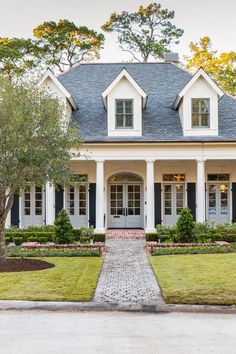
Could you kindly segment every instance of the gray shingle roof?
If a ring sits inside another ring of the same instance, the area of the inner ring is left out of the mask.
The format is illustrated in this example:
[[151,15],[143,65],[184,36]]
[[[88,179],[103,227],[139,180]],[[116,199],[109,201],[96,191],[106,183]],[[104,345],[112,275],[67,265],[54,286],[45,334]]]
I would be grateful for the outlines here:
[[[192,77],[189,73],[170,63],[117,63],[103,64],[98,63],[94,64],[82,64],[57,77],[73,97],[80,110],[73,111],[72,125],[78,126],[82,137],[85,142],[142,141],[236,141],[236,100],[226,95],[219,101],[219,137],[184,137],[178,112],[172,109],[173,102],[178,94]],[[142,126],[144,134],[140,137],[107,137],[107,112],[104,107],[101,96],[103,92],[116,77],[124,67],[148,95],[147,107],[143,112]]]

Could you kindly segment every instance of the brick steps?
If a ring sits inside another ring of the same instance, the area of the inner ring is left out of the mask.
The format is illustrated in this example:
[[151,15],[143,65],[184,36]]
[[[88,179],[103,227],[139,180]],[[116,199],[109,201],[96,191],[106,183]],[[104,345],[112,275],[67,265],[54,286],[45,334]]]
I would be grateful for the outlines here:
[[106,233],[106,239],[143,239],[145,238],[145,234],[144,230],[136,229],[113,229],[111,230],[107,230]]

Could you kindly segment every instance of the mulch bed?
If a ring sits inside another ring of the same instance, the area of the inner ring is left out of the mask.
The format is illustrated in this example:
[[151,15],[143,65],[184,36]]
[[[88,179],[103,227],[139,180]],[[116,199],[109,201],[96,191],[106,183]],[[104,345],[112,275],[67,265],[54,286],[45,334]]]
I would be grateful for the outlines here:
[[39,260],[33,259],[29,259],[26,258],[22,259],[8,259],[2,264],[0,264],[0,273],[7,272],[18,272],[33,271],[42,270],[54,267],[54,264]]

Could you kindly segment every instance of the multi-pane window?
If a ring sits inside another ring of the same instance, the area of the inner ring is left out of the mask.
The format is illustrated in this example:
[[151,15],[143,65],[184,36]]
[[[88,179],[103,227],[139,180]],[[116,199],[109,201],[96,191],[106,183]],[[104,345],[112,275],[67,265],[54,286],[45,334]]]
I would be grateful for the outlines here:
[[210,101],[208,98],[204,99],[198,99],[194,98],[193,100],[192,98],[192,126],[193,128],[200,127],[200,128],[205,127],[209,127],[210,107]]
[[30,186],[28,186],[25,188],[24,195],[24,215],[30,215],[31,213],[31,191]]
[[74,215],[75,213],[75,190],[74,186],[70,186],[68,190],[67,200],[68,210],[69,215]]
[[140,215],[140,191],[140,185],[128,185],[128,215]]
[[42,187],[35,187],[35,215],[42,215]]
[[87,206],[86,203],[86,193],[87,195],[86,190],[87,190],[86,185],[80,185],[79,190],[79,215],[86,215]]
[[128,129],[133,128],[133,100],[116,100],[116,128],[121,129]]
[[123,185],[111,185],[110,188],[110,214],[114,216],[115,215],[123,215]]

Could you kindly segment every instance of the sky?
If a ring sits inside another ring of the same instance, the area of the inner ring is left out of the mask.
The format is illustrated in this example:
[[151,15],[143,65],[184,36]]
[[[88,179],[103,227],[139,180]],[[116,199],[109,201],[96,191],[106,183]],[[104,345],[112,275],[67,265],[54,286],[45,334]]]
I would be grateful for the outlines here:
[[[115,11],[119,13],[124,10],[129,11],[134,11],[141,5],[146,6],[152,1],[140,0],[40,0],[36,1],[30,0],[0,0],[0,37],[28,37],[32,36],[32,29],[42,22],[51,20],[56,21],[61,18],[68,19],[78,25],[85,25],[100,32],[100,26],[106,22],[109,18],[111,13]],[[189,54],[189,50],[188,46],[191,41],[198,42],[200,37],[208,35],[212,41],[213,48],[220,52],[231,51],[236,51],[236,0],[162,0],[160,2],[163,8],[175,11],[175,18],[173,23],[185,31],[180,40],[180,44],[170,49],[179,53],[181,57]],[[100,62],[118,62],[130,60],[131,56],[120,49],[113,34],[106,34],[106,40],[104,48],[101,52]]]

